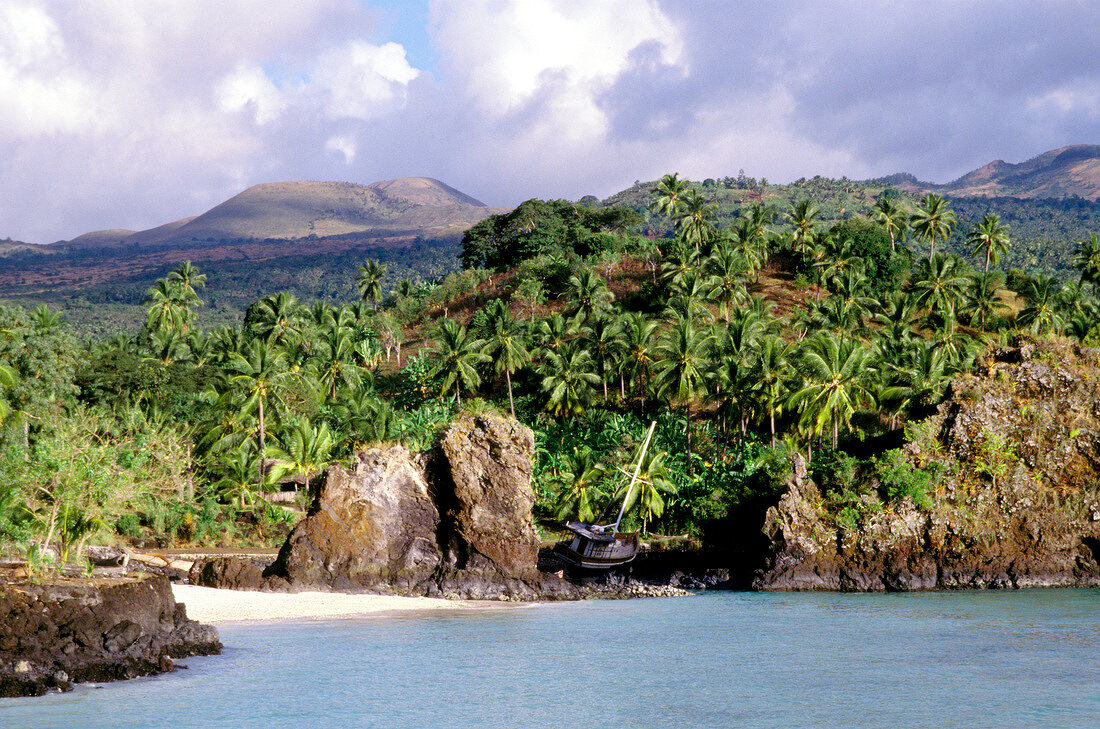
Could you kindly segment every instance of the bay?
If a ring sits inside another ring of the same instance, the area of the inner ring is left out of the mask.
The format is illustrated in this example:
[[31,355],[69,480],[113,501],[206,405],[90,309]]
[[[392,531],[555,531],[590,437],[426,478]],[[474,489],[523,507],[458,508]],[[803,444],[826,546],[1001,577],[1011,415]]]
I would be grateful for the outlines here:
[[879,594],[800,593],[796,594],[713,593],[677,598],[526,605],[328,621],[303,621],[221,627],[224,655],[183,660],[190,668],[162,676],[94,686],[39,698],[0,700],[1,727],[588,727],[1100,727],[1100,590],[1032,590],[1028,591]]

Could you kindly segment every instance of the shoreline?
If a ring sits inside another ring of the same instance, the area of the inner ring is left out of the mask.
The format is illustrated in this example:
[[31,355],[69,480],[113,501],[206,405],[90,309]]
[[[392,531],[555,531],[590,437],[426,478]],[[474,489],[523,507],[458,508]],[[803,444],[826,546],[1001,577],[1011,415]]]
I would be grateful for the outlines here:
[[[222,625],[257,623],[274,623],[285,621],[395,615],[444,611],[498,609],[504,607],[514,607],[517,603],[351,593],[313,591],[294,593],[259,592],[220,589],[190,585],[171,584],[175,601],[184,603],[188,618],[205,624]],[[518,603],[528,606],[539,603]]]

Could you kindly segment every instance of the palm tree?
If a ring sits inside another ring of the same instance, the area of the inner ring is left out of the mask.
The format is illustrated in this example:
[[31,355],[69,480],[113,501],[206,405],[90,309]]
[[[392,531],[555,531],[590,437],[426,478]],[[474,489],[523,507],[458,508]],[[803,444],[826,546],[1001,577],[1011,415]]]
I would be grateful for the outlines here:
[[600,378],[593,370],[593,361],[589,352],[576,346],[575,341],[571,340],[561,344],[558,350],[544,350],[542,363],[538,371],[542,379],[542,388],[548,395],[546,408],[553,416],[570,418],[582,415],[594,394],[594,388],[600,383]]
[[369,259],[365,265],[360,265],[356,278],[356,285],[362,300],[373,304],[376,311],[383,297],[382,281],[387,274],[387,266],[373,259]]
[[872,215],[874,220],[881,225],[890,238],[892,251],[896,250],[896,241],[903,237],[909,226],[909,217],[902,208],[895,203],[890,197],[883,196],[875,204],[872,209]]
[[[640,462],[636,456],[630,463],[637,468],[637,476],[631,489],[629,482],[624,482],[614,496],[625,498],[622,509],[624,514],[629,513],[636,505],[641,513],[643,533],[647,530],[648,522],[661,517],[664,513],[665,503],[664,494],[673,495],[677,493],[676,485],[671,479],[671,473],[664,462],[667,454],[651,449],[641,456]],[[622,473],[633,476],[633,472],[621,467]]]
[[642,407],[644,411],[646,395],[651,380],[654,363],[654,345],[656,332],[658,327],[657,322],[650,320],[642,312],[635,312],[629,315],[624,327],[626,352],[622,362],[624,373],[629,381],[632,393],[636,395],[641,391]]
[[608,382],[614,375],[618,362],[624,351],[624,346],[619,320],[612,315],[603,315],[592,320],[585,333],[584,341],[592,357],[595,370],[601,381],[604,403],[608,398]]
[[771,448],[775,448],[776,440],[775,416],[782,411],[783,399],[791,367],[790,348],[778,335],[770,335],[763,340],[756,358],[755,378],[757,382],[764,410],[768,416]]
[[320,383],[325,388],[330,402],[337,398],[338,387],[342,384],[350,390],[357,390],[362,383],[362,375],[359,368],[354,363],[355,351],[351,334],[348,329],[333,327],[326,332],[316,355],[316,367]]
[[253,304],[246,313],[246,320],[255,334],[274,344],[285,347],[301,335],[303,322],[306,310],[293,294],[286,291],[264,297]]
[[913,285],[914,301],[916,305],[927,308],[931,314],[938,314],[947,318],[954,319],[959,306],[966,301],[969,284],[969,279],[961,268],[958,257],[939,254],[922,265],[922,269]]
[[158,279],[146,293],[146,299],[142,302],[148,309],[146,328],[152,331],[174,331],[181,334],[187,334],[194,313],[189,309],[198,299],[193,293],[188,297],[184,289],[166,279]]
[[1060,310],[1058,296],[1060,285],[1054,277],[1044,274],[1040,274],[1029,280],[1022,294],[1027,304],[1017,317],[1018,325],[1031,331],[1036,334],[1044,334],[1052,330],[1061,330],[1065,324]]
[[986,214],[977,228],[968,235],[967,241],[972,247],[972,254],[977,255],[981,252],[984,256],[984,266],[983,273],[988,274],[990,262],[996,263],[1002,254],[1007,252],[1009,245],[1009,231],[1008,226],[1001,224],[998,217],[992,214]]
[[1001,304],[998,293],[998,288],[1001,278],[997,273],[987,274],[977,274],[971,277],[968,293],[969,309],[972,313],[976,312],[979,316],[981,330],[985,331],[987,319],[996,314],[998,308]]
[[655,382],[658,393],[673,402],[681,402],[685,409],[687,433],[687,452],[689,464],[691,463],[691,402],[705,394],[707,382],[708,357],[712,341],[710,336],[698,331],[690,318],[680,318],[674,322],[661,338],[655,352],[657,361]]
[[694,271],[684,276],[678,284],[672,287],[672,294],[665,313],[687,318],[697,321],[712,319],[711,313],[706,304],[713,299],[717,283],[711,276],[701,276]]
[[681,239],[692,245],[697,253],[703,245],[712,240],[716,234],[716,229],[712,220],[717,213],[717,206],[708,202],[694,190],[690,190],[683,196],[683,204],[677,226]]
[[226,365],[227,369],[235,373],[230,379],[230,383],[244,394],[244,402],[237,405],[240,412],[246,413],[257,412],[257,421],[258,451],[261,458],[261,484],[266,464],[265,460],[267,425],[265,415],[265,406],[268,400],[280,401],[280,386],[286,377],[286,364],[283,352],[263,340],[253,340],[243,355],[239,353],[233,353]]
[[1080,283],[1091,283],[1096,287],[1100,287],[1100,238],[1093,232],[1088,239],[1078,242],[1073,259],[1074,266],[1081,272]]
[[497,298],[494,308],[490,310],[489,324],[484,351],[492,360],[496,374],[504,373],[508,392],[510,411],[514,419],[515,413],[511,378],[513,373],[530,362],[530,352],[527,346],[524,326],[511,313],[506,304]]
[[319,473],[328,465],[335,441],[327,423],[322,422],[319,426],[314,426],[309,419],[303,417],[279,438],[279,444],[269,449],[268,455],[274,459],[271,478],[277,480],[289,475],[301,476],[307,489],[315,474]]
[[178,285],[184,292],[185,296],[193,296],[197,299],[197,292],[205,287],[207,278],[206,274],[201,274],[198,268],[192,265],[191,261],[185,261],[167,275],[167,279],[170,283]]
[[489,356],[482,352],[485,342],[468,333],[466,327],[458,324],[450,318],[444,318],[440,323],[434,339],[434,344],[428,351],[432,363],[429,376],[442,376],[441,393],[446,392],[453,384],[457,401],[461,405],[461,389],[473,390],[480,386],[481,380],[477,370],[478,365],[489,360]]
[[607,467],[598,461],[590,449],[574,448],[571,454],[566,455],[558,469],[554,479],[561,485],[554,507],[554,514],[557,519],[564,521],[574,520],[584,523],[595,522],[597,513],[594,507],[594,498],[607,472]]
[[743,280],[744,266],[744,261],[729,242],[723,238],[714,248],[706,261],[706,272],[711,276],[714,283],[714,295],[722,305],[722,313],[724,321],[728,323],[730,319],[730,306],[746,292]]
[[569,278],[567,295],[572,303],[571,313],[582,323],[586,322],[590,319],[606,313],[609,309],[614,299],[614,295],[608,288],[605,280],[592,269],[588,268],[580,273]]
[[807,198],[796,201],[792,201],[786,214],[787,220],[793,231],[792,239],[794,244],[798,246],[800,252],[804,252],[806,243],[811,237],[821,215],[821,209]]
[[683,204],[683,198],[689,189],[687,180],[680,180],[677,173],[665,174],[656,187],[652,188],[651,192],[657,195],[657,199],[650,206],[651,210],[672,220],[678,220]]
[[800,353],[799,372],[804,380],[803,385],[791,395],[788,405],[801,413],[800,419],[813,435],[820,436],[826,425],[831,423],[833,449],[838,446],[840,425],[849,423],[860,402],[870,397],[870,392],[865,383],[868,354],[856,340],[823,332],[806,341]]
[[920,207],[911,217],[911,225],[917,236],[929,244],[929,262],[935,254],[935,245],[937,241],[944,240],[950,236],[956,221],[954,212],[947,208],[945,200],[937,195],[930,193],[921,201]]
[[538,324],[538,341],[541,348],[548,351],[559,352],[564,343],[574,337],[579,332],[575,321],[571,318],[566,318],[559,312],[554,312]]

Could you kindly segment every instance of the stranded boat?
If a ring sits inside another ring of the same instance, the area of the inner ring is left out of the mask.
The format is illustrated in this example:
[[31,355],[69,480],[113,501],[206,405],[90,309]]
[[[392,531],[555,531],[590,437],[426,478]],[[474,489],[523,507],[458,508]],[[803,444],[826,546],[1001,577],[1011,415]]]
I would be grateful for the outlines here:
[[634,485],[637,480],[641,465],[656,424],[652,422],[644,441],[629,485],[625,493],[618,517],[613,525],[601,525],[571,522],[564,526],[574,534],[573,538],[556,543],[553,552],[568,565],[576,569],[602,571],[629,563],[636,557],[639,546],[639,538],[636,532],[623,533],[618,531]]

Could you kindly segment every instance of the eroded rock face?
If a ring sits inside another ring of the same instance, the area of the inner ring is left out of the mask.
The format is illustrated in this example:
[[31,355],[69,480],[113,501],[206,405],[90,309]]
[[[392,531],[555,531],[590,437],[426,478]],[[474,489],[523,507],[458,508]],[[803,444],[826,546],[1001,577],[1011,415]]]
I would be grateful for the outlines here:
[[574,589],[564,581],[537,570],[539,539],[531,514],[534,497],[530,482],[535,443],[531,431],[513,419],[494,416],[465,416],[450,427],[435,450],[427,455],[412,454],[401,446],[368,449],[358,454],[351,465],[330,467],[311,511],[292,531],[275,562],[263,570],[230,557],[197,562],[190,575],[196,584],[247,589],[312,589],[363,590],[411,595],[452,596],[479,599],[528,599],[573,596]]
[[949,473],[933,494],[932,507],[923,511],[906,501],[864,517],[856,529],[840,526],[822,511],[818,488],[798,468],[780,502],[769,510],[763,527],[770,545],[752,586],[767,590],[919,590],[945,588],[1100,587],[1100,353],[1068,342],[1046,342],[997,351],[983,373],[956,378],[936,414],[921,425],[922,436],[905,445],[907,461],[922,468],[944,463]]
[[374,588],[388,587],[400,592],[413,591],[431,576],[442,559],[437,539],[440,517],[429,490],[422,459],[411,454],[401,445],[385,449],[369,449],[357,455],[351,467],[335,466],[328,470],[318,499],[310,513],[290,534],[270,572],[286,579],[293,585],[321,585],[333,589]]
[[172,670],[172,658],[220,653],[221,646],[215,628],[187,619],[184,605],[174,601],[169,582],[164,576],[147,574],[122,578],[96,579],[59,578],[35,584],[25,582],[0,584],[0,696],[40,695],[51,689],[68,690],[72,683],[124,679]]

